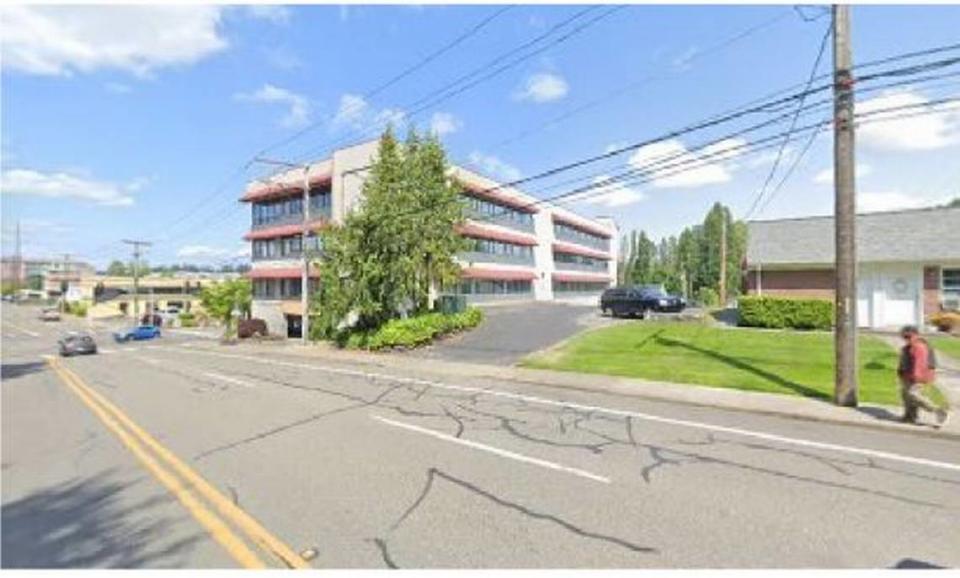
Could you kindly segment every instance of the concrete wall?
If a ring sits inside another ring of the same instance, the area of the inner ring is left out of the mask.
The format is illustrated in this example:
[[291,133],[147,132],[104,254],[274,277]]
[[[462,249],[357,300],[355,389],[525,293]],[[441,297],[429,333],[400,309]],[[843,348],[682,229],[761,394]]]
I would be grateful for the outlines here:
[[266,300],[253,300],[251,308],[251,316],[254,318],[262,319],[266,322],[269,334],[286,336],[287,332],[287,326],[286,319],[281,309],[282,301]]
[[759,273],[753,269],[747,273],[747,290],[749,294],[759,294],[773,296],[787,296],[832,299],[834,295],[833,269],[808,269],[806,270],[763,270]]

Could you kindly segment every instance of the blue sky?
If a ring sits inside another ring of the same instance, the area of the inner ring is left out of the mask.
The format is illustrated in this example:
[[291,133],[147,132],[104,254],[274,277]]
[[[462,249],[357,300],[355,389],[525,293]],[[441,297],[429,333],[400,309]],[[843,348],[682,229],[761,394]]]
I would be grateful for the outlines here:
[[[4,7],[2,90],[3,250],[10,253],[16,220],[22,221],[25,255],[70,253],[101,265],[114,258],[129,258],[123,237],[154,240],[148,259],[153,263],[218,262],[240,256],[250,214],[236,202],[246,180],[263,172],[241,167],[257,150],[309,126],[304,136],[270,153],[290,160],[320,154],[335,140],[355,140],[389,117],[439,131],[452,160],[504,180],[528,175],[674,129],[807,79],[828,20],[809,7],[806,21],[789,6],[630,6],[610,14],[569,39],[410,119],[402,116],[416,100],[583,10],[584,6],[513,6],[460,45],[369,100],[360,97],[502,8],[498,6],[346,6],[232,7],[199,5],[164,7]],[[873,125],[860,130],[858,145],[860,206],[868,211],[935,204],[960,194],[960,114],[955,109],[942,114]],[[769,153],[724,157],[678,177],[661,175],[646,184],[608,189],[570,206],[587,215],[613,215],[623,229],[642,228],[659,238],[700,220],[713,201],[723,201],[742,217],[760,189],[774,158]],[[857,6],[853,10],[853,43],[856,63],[959,41],[960,7]],[[821,135],[784,186],[757,218],[830,213],[830,135]],[[863,107],[913,103],[960,93],[956,78],[860,96]],[[635,164],[663,153],[678,154],[723,132],[675,139],[636,153]],[[629,168],[630,154],[563,177],[597,178]],[[525,190],[541,198],[570,188],[544,189],[558,180],[532,183]],[[796,156],[803,142],[787,145],[781,173]],[[593,102],[600,103],[555,123],[550,121]],[[587,20],[608,10],[602,5],[577,21]],[[829,48],[819,70],[829,70]]]

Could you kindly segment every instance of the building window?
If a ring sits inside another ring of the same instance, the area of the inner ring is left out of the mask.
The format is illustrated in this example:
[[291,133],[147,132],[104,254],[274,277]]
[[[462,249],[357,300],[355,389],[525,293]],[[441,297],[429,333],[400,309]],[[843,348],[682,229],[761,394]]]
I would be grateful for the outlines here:
[[474,238],[468,238],[472,245],[471,249],[475,252],[489,254],[513,256],[528,258],[532,258],[533,254],[533,250],[531,246],[514,244],[495,240]]
[[465,195],[465,197],[469,211],[481,218],[494,219],[502,221],[511,221],[519,224],[528,225],[532,225],[533,219],[532,214],[521,211],[515,208],[470,195]]
[[960,295],[960,268],[950,269],[943,268],[941,275],[941,288],[944,293],[948,293],[954,295]]
[[554,252],[554,261],[557,263],[562,263],[584,265],[596,269],[606,269],[607,264],[605,260],[587,256],[573,254]]
[[[276,223],[288,223],[302,220],[304,204],[302,196],[294,196],[288,198],[254,203],[252,207],[252,220],[254,226],[261,226]],[[310,196],[311,217],[329,216],[331,203],[331,191],[327,188],[311,189]]]
[[554,292],[567,293],[576,293],[599,292],[604,290],[609,286],[608,282],[565,281],[554,281],[553,286]]
[[601,236],[593,234],[571,226],[564,223],[554,222],[554,235],[556,239],[567,240],[577,243],[593,247],[606,251],[609,247],[607,239]]
[[507,295],[528,294],[532,292],[532,283],[528,280],[496,280],[474,279],[465,279],[460,282],[456,289],[457,293],[465,295]]

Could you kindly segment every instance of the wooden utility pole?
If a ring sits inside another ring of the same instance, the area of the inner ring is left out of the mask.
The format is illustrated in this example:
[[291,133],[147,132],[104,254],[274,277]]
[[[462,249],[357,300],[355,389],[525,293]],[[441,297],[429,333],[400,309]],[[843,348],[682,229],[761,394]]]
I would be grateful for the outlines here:
[[726,211],[721,211],[721,231],[720,254],[720,264],[719,295],[720,307],[725,309],[727,301],[726,273],[727,263],[727,232]]
[[139,309],[139,279],[140,267],[141,247],[149,246],[153,243],[137,240],[123,240],[123,243],[129,244],[133,246],[133,255],[134,259],[133,266],[134,288],[134,318],[135,324],[140,324]]
[[834,52],[834,153],[835,215],[835,382],[834,402],[841,406],[856,407],[858,403],[857,364],[857,316],[856,287],[857,281],[854,140],[854,101],[850,36],[850,7],[846,5],[833,5]]

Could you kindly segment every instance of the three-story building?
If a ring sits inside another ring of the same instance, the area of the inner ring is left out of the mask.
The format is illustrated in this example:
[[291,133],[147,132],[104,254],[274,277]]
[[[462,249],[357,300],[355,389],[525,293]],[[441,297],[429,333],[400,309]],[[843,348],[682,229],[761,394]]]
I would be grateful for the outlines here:
[[[478,303],[533,300],[562,300],[595,301],[600,292],[616,282],[617,227],[611,218],[589,219],[564,208],[537,199],[459,166],[451,167],[451,177],[463,184],[467,218],[457,231],[471,242],[468,250],[457,257],[463,268],[460,283],[450,289],[466,296],[469,302]],[[252,182],[240,201],[251,203],[251,229],[244,238],[251,242],[253,295],[253,315],[266,321],[271,332],[299,335],[302,316],[301,300],[304,244],[316,250],[316,231],[339,222],[357,205],[362,195],[362,185],[377,152],[378,140],[335,151],[330,158],[279,175],[271,182]],[[312,270],[309,292],[315,291],[317,272]],[[309,206],[305,212],[304,189],[309,182]]]

